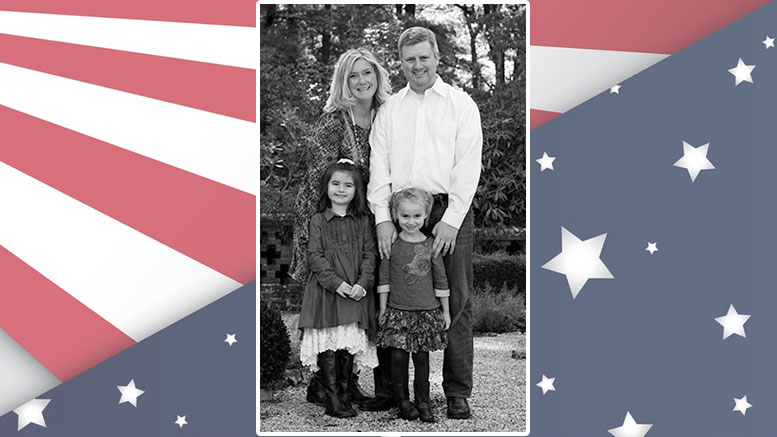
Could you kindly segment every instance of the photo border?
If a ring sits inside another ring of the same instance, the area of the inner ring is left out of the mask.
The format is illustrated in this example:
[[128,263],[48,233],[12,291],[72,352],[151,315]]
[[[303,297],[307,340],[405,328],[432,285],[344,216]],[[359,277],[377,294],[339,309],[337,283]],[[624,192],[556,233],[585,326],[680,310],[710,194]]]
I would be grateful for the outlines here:
[[[530,294],[529,290],[530,278],[530,215],[529,211],[530,199],[530,107],[530,21],[531,7],[528,0],[514,0],[507,3],[525,5],[526,9],[525,19],[526,39],[525,62],[526,67],[525,94],[525,184],[525,275],[525,312],[526,318],[525,339],[526,349],[525,396],[526,405],[525,418],[526,430],[521,432],[490,432],[486,431],[470,432],[383,432],[379,431],[345,432],[335,430],[324,432],[260,432],[260,335],[259,330],[260,300],[260,257],[258,253],[260,247],[260,222],[259,218],[261,189],[256,198],[256,261],[257,283],[256,314],[256,419],[256,427],[255,431],[257,436],[329,436],[333,435],[348,436],[365,436],[374,435],[398,437],[408,435],[438,436],[463,435],[498,436],[509,436],[524,437],[530,434],[531,403],[530,382],[531,370],[530,337]],[[298,0],[278,1],[262,1],[261,4],[351,4],[343,1],[302,1]],[[256,73],[256,115],[260,115],[260,62],[258,62]],[[259,49],[260,35],[260,1],[257,0],[255,9],[257,54]],[[502,4],[506,2],[488,1],[480,1],[473,4]],[[428,4],[451,4],[445,1],[432,0],[423,3]],[[373,4],[405,4],[400,2],[379,2]],[[259,123],[257,123],[256,140],[260,141]]]

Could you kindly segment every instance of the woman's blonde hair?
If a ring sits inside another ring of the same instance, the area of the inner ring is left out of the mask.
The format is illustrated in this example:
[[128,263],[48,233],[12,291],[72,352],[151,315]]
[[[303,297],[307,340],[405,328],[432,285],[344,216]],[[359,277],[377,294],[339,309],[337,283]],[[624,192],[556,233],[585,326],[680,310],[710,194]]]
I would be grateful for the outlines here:
[[363,48],[351,49],[340,56],[335,66],[330,87],[329,95],[323,112],[332,112],[336,110],[345,110],[351,108],[356,104],[356,100],[353,96],[347,84],[349,75],[356,61],[362,59],[371,64],[376,76],[376,82],[377,88],[373,98],[372,106],[376,109],[390,97],[391,91],[388,72],[381,64],[373,53],[369,49]]

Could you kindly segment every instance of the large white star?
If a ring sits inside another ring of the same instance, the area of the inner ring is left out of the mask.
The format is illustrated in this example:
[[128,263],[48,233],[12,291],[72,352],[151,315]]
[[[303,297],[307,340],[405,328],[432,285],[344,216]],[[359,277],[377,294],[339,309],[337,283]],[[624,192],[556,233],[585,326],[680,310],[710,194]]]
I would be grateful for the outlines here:
[[542,268],[566,275],[572,295],[574,299],[589,279],[612,279],[612,275],[600,258],[601,253],[607,233],[583,241],[578,238],[562,226],[562,252],[546,263]]
[[610,88],[610,94],[614,93],[619,94],[619,91],[621,87],[620,85],[615,85]]
[[553,163],[553,161],[557,158],[549,156],[546,152],[543,152],[543,156],[540,158],[535,160],[541,165],[541,172],[545,170],[546,169],[554,170]]
[[45,420],[43,416],[43,411],[49,403],[51,399],[33,399],[13,410],[18,416],[18,426],[17,431],[19,431],[29,424],[33,423],[45,428],[46,426]]
[[188,423],[186,420],[186,416],[178,416],[177,414],[177,418],[175,422],[173,422],[179,426],[179,430],[181,428]]
[[628,410],[622,426],[608,430],[609,433],[616,437],[644,437],[652,426],[652,424],[638,424],[633,418]]
[[134,381],[134,379],[132,379],[127,386],[116,386],[121,393],[119,404],[127,402],[131,403],[133,406],[137,407],[137,398],[144,393],[144,391],[136,388]]
[[746,410],[753,406],[747,401],[747,397],[746,395],[739,399],[735,398],[734,397],[735,406],[732,411],[739,411],[743,414],[741,415],[746,415]]
[[714,165],[707,158],[709,143],[707,143],[698,147],[694,147],[683,140],[683,156],[674,163],[673,166],[687,169],[693,183],[701,170],[708,170],[715,169]]
[[542,388],[543,395],[544,395],[549,391],[555,391],[554,382],[556,377],[552,378],[548,378],[543,373],[541,382],[537,383],[536,385]]
[[756,66],[754,65],[746,65],[741,58],[739,58],[737,66],[728,70],[731,74],[735,76],[735,86],[739,85],[742,81],[753,83],[751,73]]
[[739,314],[731,304],[725,316],[716,317],[715,320],[724,327],[723,336],[723,340],[734,334],[738,335],[742,337],[747,337],[744,328],[744,324],[750,317],[750,315],[743,314]]
[[237,342],[236,338],[236,334],[231,334],[227,333],[227,336],[224,342],[228,343],[230,347],[235,343]]
[[765,45],[766,50],[767,49],[771,47],[775,47],[775,38],[772,38],[767,35],[765,40],[761,42]]
[[659,250],[657,247],[657,242],[648,242],[648,246],[645,249],[645,250],[650,252],[651,255],[655,252]]

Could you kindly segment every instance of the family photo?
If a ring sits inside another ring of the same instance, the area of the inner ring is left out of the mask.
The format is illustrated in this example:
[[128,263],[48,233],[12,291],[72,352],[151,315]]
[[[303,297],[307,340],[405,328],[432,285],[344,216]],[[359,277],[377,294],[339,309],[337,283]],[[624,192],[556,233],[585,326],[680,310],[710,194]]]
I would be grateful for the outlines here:
[[526,139],[526,5],[510,4],[281,5],[259,4],[260,50],[260,199],[259,428],[261,432],[526,432],[526,426]]

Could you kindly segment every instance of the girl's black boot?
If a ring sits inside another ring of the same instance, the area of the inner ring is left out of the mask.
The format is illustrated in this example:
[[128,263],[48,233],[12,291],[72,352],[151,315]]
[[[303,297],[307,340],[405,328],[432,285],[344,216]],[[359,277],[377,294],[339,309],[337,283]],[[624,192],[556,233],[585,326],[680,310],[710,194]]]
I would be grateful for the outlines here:
[[337,363],[336,356],[334,351],[329,350],[318,354],[318,365],[321,370],[322,384],[324,388],[325,396],[325,414],[333,417],[344,418],[356,416],[354,411],[343,408],[340,395],[340,388],[337,382]]
[[353,365],[354,357],[346,350],[336,350],[337,370],[337,383],[339,387],[339,393],[342,409],[346,411],[353,416],[358,415],[352,406],[352,396],[351,392],[353,381]]
[[429,398],[429,390],[430,386],[428,381],[414,381],[414,394],[416,406],[419,412],[421,422],[435,423],[436,419],[432,411]]

